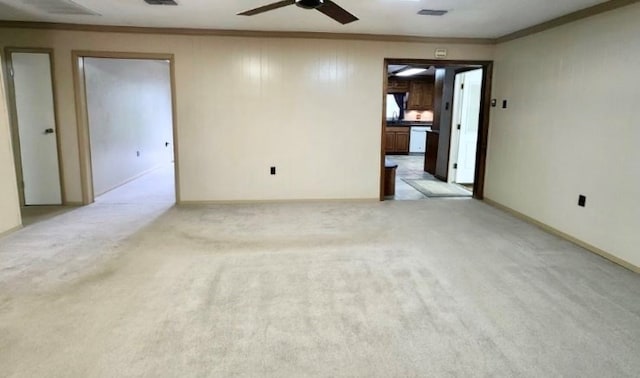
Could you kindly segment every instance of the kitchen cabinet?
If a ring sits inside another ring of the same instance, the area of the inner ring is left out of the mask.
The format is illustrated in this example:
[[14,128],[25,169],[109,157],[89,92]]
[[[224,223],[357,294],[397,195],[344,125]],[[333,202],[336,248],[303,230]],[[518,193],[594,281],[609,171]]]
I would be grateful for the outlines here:
[[396,134],[395,132],[392,132],[387,129],[385,133],[385,153],[389,154],[395,152]]
[[425,80],[412,80],[409,84],[409,93],[407,103],[407,110],[433,110],[433,81]]
[[399,153],[409,154],[410,140],[410,132],[409,132],[406,127],[405,130],[401,132],[396,132],[396,151]]
[[426,148],[424,166],[424,171],[429,173],[435,175],[436,170],[436,166],[438,154],[439,138],[439,132],[435,131],[426,131]]
[[405,93],[409,91],[409,87],[410,85],[408,80],[402,80],[395,78],[392,77],[388,79],[387,92],[388,93]]
[[386,127],[385,132],[385,153],[390,154],[409,154],[410,134],[410,127]]

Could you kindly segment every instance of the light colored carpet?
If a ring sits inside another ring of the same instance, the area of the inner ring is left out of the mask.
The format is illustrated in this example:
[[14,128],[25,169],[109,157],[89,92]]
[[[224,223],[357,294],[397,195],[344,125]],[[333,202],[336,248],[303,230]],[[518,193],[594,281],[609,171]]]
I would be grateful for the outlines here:
[[66,212],[71,211],[77,208],[77,206],[48,205],[39,205],[37,206],[26,206],[21,208],[22,223],[26,226],[58,216]]
[[435,180],[409,179],[402,179],[408,184],[428,197],[469,197],[473,194],[464,188],[455,184]]
[[118,376],[189,377],[290,377],[311,376],[386,377],[507,376],[530,377],[632,377],[640,371],[640,277],[476,200],[453,201],[398,201],[379,203],[302,203],[227,205],[175,208],[169,203],[97,203],[23,229],[0,240],[0,375],[10,377],[113,377]]

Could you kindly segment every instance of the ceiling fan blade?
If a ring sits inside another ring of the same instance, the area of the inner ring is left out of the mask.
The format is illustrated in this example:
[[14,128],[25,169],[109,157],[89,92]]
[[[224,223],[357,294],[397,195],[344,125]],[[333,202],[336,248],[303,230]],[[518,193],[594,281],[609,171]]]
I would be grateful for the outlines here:
[[330,0],[325,0],[323,5],[315,9],[327,16],[342,24],[346,24],[358,20],[358,18]]
[[237,14],[240,15],[251,16],[257,14],[269,11],[290,5],[291,5],[295,4],[295,0],[283,0],[260,7],[243,12]]

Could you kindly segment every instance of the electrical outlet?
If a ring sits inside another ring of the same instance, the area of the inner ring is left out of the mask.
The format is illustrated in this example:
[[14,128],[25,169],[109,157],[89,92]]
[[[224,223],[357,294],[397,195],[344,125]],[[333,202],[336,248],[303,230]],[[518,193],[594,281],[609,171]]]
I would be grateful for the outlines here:
[[270,168],[270,174],[272,175],[276,175],[276,168],[277,167],[273,166],[271,167]]
[[585,207],[586,205],[586,196],[582,195],[579,195],[578,202],[578,206]]

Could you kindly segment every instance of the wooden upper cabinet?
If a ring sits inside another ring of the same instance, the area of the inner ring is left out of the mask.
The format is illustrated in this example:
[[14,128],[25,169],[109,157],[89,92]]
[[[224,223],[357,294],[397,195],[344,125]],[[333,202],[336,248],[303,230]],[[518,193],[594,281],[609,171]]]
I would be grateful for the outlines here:
[[396,78],[392,77],[390,77],[389,79],[388,77],[387,93],[405,93],[409,91],[409,87],[410,87],[409,81],[405,80],[400,80]]
[[412,80],[409,85],[409,94],[407,102],[407,110],[433,110],[433,82],[425,80]]

